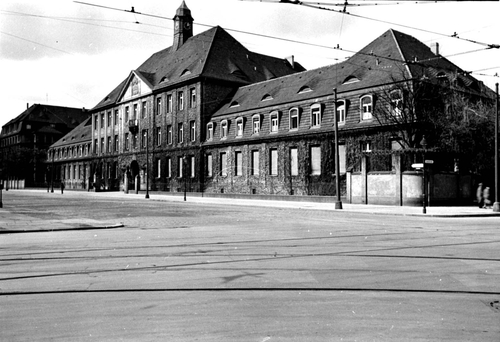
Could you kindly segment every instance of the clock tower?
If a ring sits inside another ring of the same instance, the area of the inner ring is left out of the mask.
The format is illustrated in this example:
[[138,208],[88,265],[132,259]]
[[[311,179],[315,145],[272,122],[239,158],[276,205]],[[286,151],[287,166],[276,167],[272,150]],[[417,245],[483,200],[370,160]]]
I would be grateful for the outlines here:
[[193,36],[193,20],[190,9],[186,5],[185,1],[182,1],[182,3],[178,9],[177,9],[175,17],[173,18],[174,22],[174,39],[173,50],[176,51],[184,44],[186,40]]

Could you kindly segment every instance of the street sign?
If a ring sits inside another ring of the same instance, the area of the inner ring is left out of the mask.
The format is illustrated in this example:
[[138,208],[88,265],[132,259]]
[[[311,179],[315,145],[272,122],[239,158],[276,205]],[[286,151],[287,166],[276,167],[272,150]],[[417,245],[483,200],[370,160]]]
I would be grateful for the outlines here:
[[422,163],[414,163],[413,165],[412,163],[412,168],[419,169],[423,168],[424,164]]
[[425,160],[425,164],[432,164],[435,162],[432,160]]

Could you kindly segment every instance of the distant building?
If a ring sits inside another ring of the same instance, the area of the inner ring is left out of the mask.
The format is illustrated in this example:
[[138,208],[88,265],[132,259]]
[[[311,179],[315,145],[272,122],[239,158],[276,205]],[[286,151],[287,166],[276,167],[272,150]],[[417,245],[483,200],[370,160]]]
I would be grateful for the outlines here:
[[0,137],[1,175],[5,187],[46,186],[47,182],[46,154],[49,147],[88,117],[89,113],[83,109],[37,104],[30,106],[18,116],[2,126]]
[[[76,188],[87,187],[108,190],[138,191],[146,188],[169,192],[194,191],[209,194],[241,194],[325,196],[336,196],[335,177],[336,173],[334,127],[336,114],[339,134],[339,166],[342,196],[352,203],[374,203],[416,205],[422,200],[422,174],[410,166],[422,155],[421,140],[426,127],[422,127],[421,114],[447,105],[448,89],[475,99],[491,95],[484,85],[413,37],[390,29],[344,62],[307,71],[291,58],[279,59],[250,52],[219,26],[192,37],[193,18],[184,1],[174,17],[174,45],[151,56],[91,110],[92,122],[85,124],[85,141],[71,141],[81,134],[71,133],[51,147],[49,160],[60,166],[64,177]],[[453,172],[442,176],[437,172],[448,167],[449,158],[441,157],[436,162],[435,175],[429,177],[434,201],[453,201],[470,198],[471,176]],[[89,146],[89,155],[70,152],[79,146]],[[412,95],[421,84],[425,85],[426,94]]]

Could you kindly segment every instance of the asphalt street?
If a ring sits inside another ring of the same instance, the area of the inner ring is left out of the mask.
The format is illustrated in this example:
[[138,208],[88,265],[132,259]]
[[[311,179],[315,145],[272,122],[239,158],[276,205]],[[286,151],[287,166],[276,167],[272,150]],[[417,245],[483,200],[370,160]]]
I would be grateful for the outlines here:
[[[11,191],[2,193],[4,206],[0,211],[0,289],[0,341],[384,341],[500,341],[500,219],[496,217],[425,217],[311,209],[289,206],[234,205],[231,201],[213,203],[147,200],[133,196],[73,192],[57,193]],[[17,227],[19,233],[10,232],[8,227]]]

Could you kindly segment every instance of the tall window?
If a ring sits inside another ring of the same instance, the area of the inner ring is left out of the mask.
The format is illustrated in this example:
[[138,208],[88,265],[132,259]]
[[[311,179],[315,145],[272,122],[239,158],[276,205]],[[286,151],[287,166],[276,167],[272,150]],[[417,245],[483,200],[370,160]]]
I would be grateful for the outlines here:
[[269,152],[269,169],[270,175],[278,175],[278,153],[277,149],[270,149]]
[[195,108],[196,106],[196,90],[195,88],[191,88],[190,90],[189,97],[190,104],[190,108]]
[[313,104],[311,107],[311,127],[312,127],[316,128],[321,126],[321,105],[319,104]]
[[275,111],[270,114],[270,121],[271,127],[270,131],[274,133],[278,132],[279,127],[278,112]]
[[156,100],[156,114],[159,115],[161,114],[162,106],[161,96],[160,98],[159,96]]
[[243,135],[243,130],[244,128],[243,123],[243,119],[244,118],[240,117],[236,119],[236,137],[242,137]]
[[253,135],[254,134],[258,134],[260,131],[260,115],[254,115],[252,118]]
[[156,138],[156,142],[157,146],[161,146],[161,127],[156,127],[156,135],[155,133]]
[[299,125],[299,112],[298,108],[291,108],[289,112],[290,121],[289,128],[291,130],[297,130]]
[[337,117],[337,122],[340,124],[344,124],[346,119],[346,105],[344,100],[340,101],[338,101],[336,105]]
[[298,176],[298,149],[294,147],[292,148],[290,148],[290,172],[291,176]]
[[240,151],[236,151],[235,154],[235,176],[241,176],[243,173],[243,163],[242,152]]
[[194,178],[195,176],[195,157],[193,156],[189,156],[189,173],[191,178]]
[[225,152],[222,152],[220,155],[220,172],[221,176],[227,176],[227,156]]
[[396,116],[400,116],[402,114],[403,106],[403,98],[401,90],[397,89],[390,92],[390,102],[392,115]]
[[193,120],[189,122],[190,128],[190,141],[194,142],[195,140],[196,142],[196,136],[195,121]]
[[172,158],[168,157],[166,159],[166,177],[169,178],[171,177],[171,170],[172,164],[171,159]]
[[161,176],[161,159],[157,158],[156,162],[157,172],[157,178],[160,178]]
[[138,104],[134,104],[133,107],[133,118],[131,119],[136,120],[138,117]]
[[166,109],[167,113],[171,113],[172,111],[173,105],[172,107],[173,102],[172,98],[172,94],[167,94],[167,96],[166,103],[167,107]]
[[213,138],[213,131],[214,131],[213,127],[213,123],[211,122],[207,124],[207,141],[211,141]]
[[111,111],[108,111],[107,114],[107,127],[110,127],[112,123],[112,115]]
[[115,126],[118,125],[119,117],[119,111],[120,110],[116,109],[114,111],[114,124]]
[[147,142],[148,138],[148,135],[147,130],[143,130],[142,133],[142,148],[146,148],[148,141]]
[[147,102],[145,101],[142,102],[141,114],[143,119],[147,117]]
[[101,139],[100,149],[100,153],[104,153],[105,151],[105,145],[104,147],[105,141],[103,136]]
[[172,144],[173,140],[173,138],[172,125],[167,125],[167,144]]
[[208,177],[212,177],[213,175],[213,159],[212,154],[207,154],[206,158],[207,168],[207,175]]
[[366,95],[361,98],[361,119],[364,120],[368,120],[372,119],[373,101],[372,96],[370,95]]
[[118,135],[115,135],[114,138],[114,151],[117,152],[118,152],[119,145],[117,144],[119,144]]
[[138,134],[136,134],[138,133],[134,134],[132,138],[134,140],[132,141],[133,147],[132,145],[133,149],[136,149],[138,146]]
[[177,159],[177,177],[182,178],[184,177],[184,158],[181,156],[180,155]]
[[125,109],[125,121],[127,125],[128,123],[130,114],[129,107],[130,106],[126,106]]
[[260,166],[259,165],[260,158],[260,154],[258,150],[255,150],[251,152],[251,174],[254,175],[259,175]]
[[223,139],[227,138],[228,127],[228,123],[227,120],[225,120],[221,122],[221,139]]
[[183,110],[184,108],[184,98],[183,94],[184,95],[182,91],[178,92],[178,99],[177,97],[178,103],[177,103],[178,105],[178,110]]
[[310,150],[310,157],[311,175],[320,175],[321,173],[321,148],[318,146],[312,146]]
[[107,139],[107,152],[111,152],[112,150],[112,140],[111,136],[108,136]]
[[100,117],[101,119],[100,127],[103,128],[105,127],[105,115],[103,112]]
[[177,142],[179,143],[182,143],[183,141],[183,123],[179,123],[178,125],[177,134],[177,140],[178,138]]
[[344,144],[339,144],[339,173],[346,173],[346,145]]
[[97,130],[99,127],[99,114],[96,114],[94,117],[94,130]]

